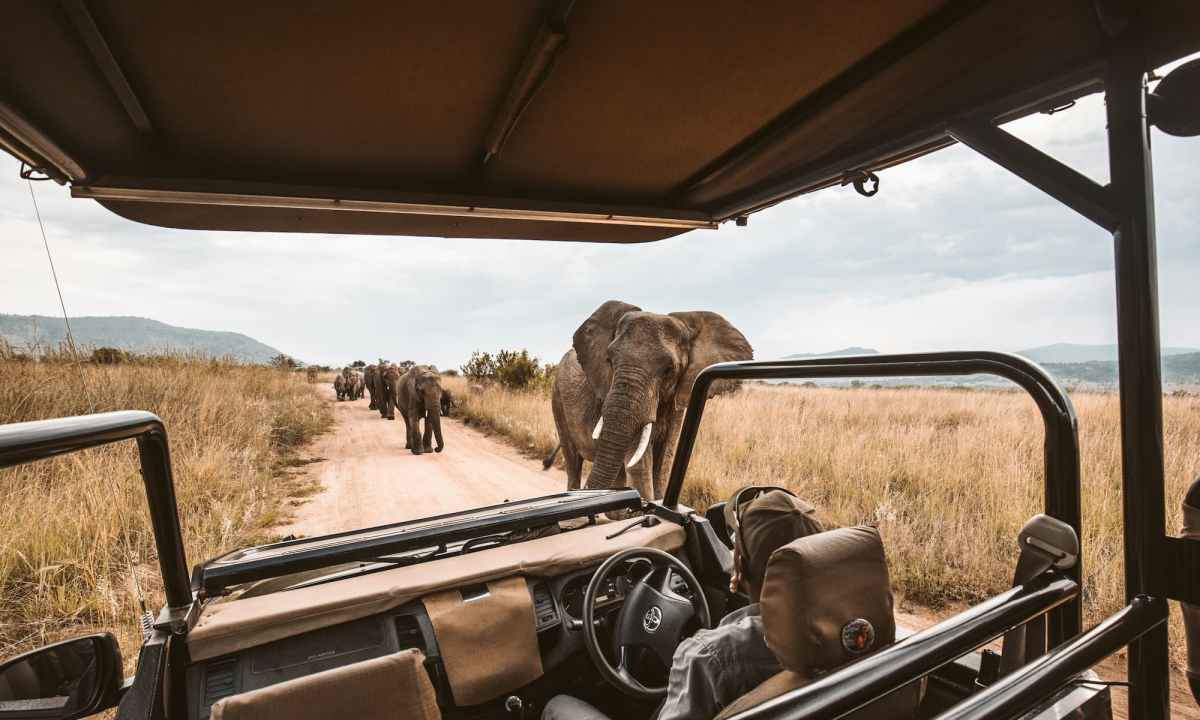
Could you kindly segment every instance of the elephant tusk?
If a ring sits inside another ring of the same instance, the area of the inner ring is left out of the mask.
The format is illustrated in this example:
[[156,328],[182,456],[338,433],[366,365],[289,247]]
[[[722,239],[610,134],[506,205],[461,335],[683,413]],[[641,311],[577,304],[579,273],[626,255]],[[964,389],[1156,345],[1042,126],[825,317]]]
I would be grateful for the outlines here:
[[600,436],[603,426],[604,420],[602,415],[598,421],[593,431],[592,436],[592,440],[598,440]]
[[653,426],[652,422],[645,425],[637,448],[633,456],[627,464],[627,468],[632,468],[641,460],[649,444]]

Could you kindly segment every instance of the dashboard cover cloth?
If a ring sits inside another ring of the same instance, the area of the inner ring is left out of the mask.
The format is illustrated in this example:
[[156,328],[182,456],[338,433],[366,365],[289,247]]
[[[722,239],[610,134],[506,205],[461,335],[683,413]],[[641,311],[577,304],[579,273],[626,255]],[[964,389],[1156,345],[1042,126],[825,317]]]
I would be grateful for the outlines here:
[[263,718],[287,718],[291,720],[324,720],[328,718],[343,717],[359,720],[439,720],[441,716],[437,705],[435,692],[424,666],[424,654],[413,649],[298,678],[223,699],[213,706],[210,720],[259,720]]
[[450,590],[426,596],[423,601],[435,633],[448,680],[457,705],[476,705],[528,684],[543,675],[535,625],[536,621],[532,598],[524,578],[518,576],[487,583],[487,594],[466,599],[459,590]]
[[[802,538],[775,550],[768,563],[761,601],[765,640],[784,668],[809,676],[845,665],[863,654],[895,642],[895,625],[887,564],[880,536],[875,528],[860,526],[833,530]],[[869,639],[860,650],[850,651],[845,637],[847,629],[862,628],[863,619],[868,623]]]
[[547,577],[562,575],[597,564],[615,552],[631,547],[649,547],[672,552],[682,547],[686,533],[680,525],[664,521],[653,527],[636,527],[613,538],[606,537],[614,533],[612,525],[595,525],[523,542],[482,550],[471,554],[382,571],[360,577],[256,597],[206,604],[188,637],[188,648],[193,662],[232,653],[302,633],[378,614],[438,591],[517,575]]

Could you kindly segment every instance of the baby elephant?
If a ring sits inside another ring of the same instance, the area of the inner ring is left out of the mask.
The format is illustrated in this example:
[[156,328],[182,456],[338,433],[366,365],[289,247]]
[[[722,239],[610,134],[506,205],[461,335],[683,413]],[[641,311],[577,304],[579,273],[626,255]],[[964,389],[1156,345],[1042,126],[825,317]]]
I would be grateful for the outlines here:
[[338,402],[347,399],[351,399],[351,393],[352,391],[347,380],[342,374],[338,374],[335,378],[333,383]]
[[[408,370],[400,379],[397,390],[397,404],[404,420],[406,432],[406,448],[418,455],[431,450],[442,452],[444,445],[441,424],[441,405],[444,392],[440,384],[440,375],[436,369],[427,365],[417,365]],[[436,448],[431,448],[431,436],[436,439]],[[425,421],[424,433],[421,432],[421,419]]]

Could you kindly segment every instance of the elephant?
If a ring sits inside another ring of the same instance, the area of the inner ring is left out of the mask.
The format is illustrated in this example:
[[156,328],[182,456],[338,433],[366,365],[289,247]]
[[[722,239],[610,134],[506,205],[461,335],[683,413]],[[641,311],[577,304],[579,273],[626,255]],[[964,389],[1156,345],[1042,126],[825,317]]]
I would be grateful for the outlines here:
[[376,375],[378,371],[378,366],[374,364],[366,365],[364,372],[364,385],[369,397],[369,410],[376,410],[377,406],[375,386]]
[[[445,394],[440,382],[441,376],[434,367],[426,365],[416,365],[408,370],[400,380],[397,395],[397,403],[405,423],[406,435],[406,443],[405,447],[417,455],[430,451],[431,434],[436,440],[436,447],[432,449],[439,453],[445,449],[441,425],[441,405]],[[421,419],[425,421],[424,433],[421,432]]]
[[335,376],[333,384],[337,400],[342,401],[348,397],[349,391],[346,385],[346,379],[341,373]]
[[375,376],[375,386],[374,395],[376,402],[376,408],[380,413],[382,419],[395,420],[395,409],[397,405],[397,393],[400,379],[403,375],[396,366],[390,363],[385,363],[378,366]]
[[354,371],[352,374],[352,379],[353,383],[352,388],[352,400],[357,400],[362,399],[364,392],[364,374],[358,371]]
[[[559,364],[552,390],[552,409],[568,478],[568,489],[579,489],[584,459],[593,463],[584,487],[595,490],[631,485],[646,499],[663,498],[690,393],[700,370],[719,362],[753,359],[753,349],[742,333],[720,314],[708,311],[675,312],[668,314],[645,312],[632,304],[611,300],[602,304],[574,333],[572,346]],[[723,390],[715,383],[709,396]],[[553,452],[544,462],[546,468],[553,462]]]
[[451,392],[447,389],[443,388],[440,404],[440,412],[442,416],[449,416],[455,405]]

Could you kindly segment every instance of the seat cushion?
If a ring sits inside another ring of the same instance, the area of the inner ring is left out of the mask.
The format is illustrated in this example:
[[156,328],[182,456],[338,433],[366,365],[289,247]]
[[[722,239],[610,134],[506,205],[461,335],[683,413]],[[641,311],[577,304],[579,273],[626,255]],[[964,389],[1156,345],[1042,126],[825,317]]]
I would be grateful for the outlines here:
[[424,666],[424,654],[414,649],[328,670],[222,699],[212,707],[211,720],[260,720],[266,718],[287,718],[291,720],[325,720],[329,718],[352,718],[356,720],[441,720],[435,692]]

